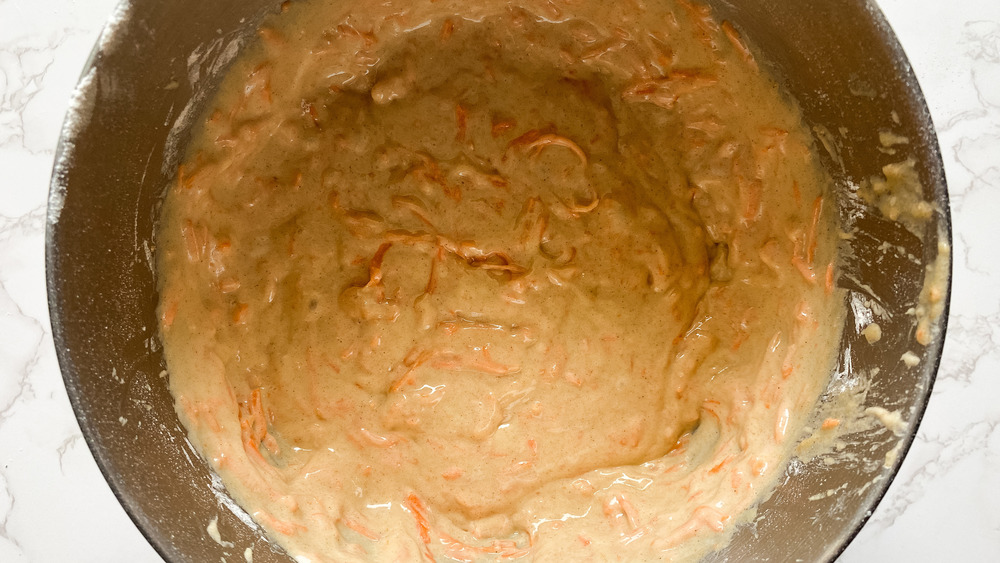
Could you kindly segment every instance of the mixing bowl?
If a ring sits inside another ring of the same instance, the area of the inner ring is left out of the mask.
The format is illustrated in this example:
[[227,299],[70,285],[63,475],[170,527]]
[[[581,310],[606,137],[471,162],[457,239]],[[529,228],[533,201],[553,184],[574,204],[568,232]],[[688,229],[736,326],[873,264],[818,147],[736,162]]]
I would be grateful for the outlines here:
[[[172,407],[157,330],[153,235],[160,201],[190,135],[190,127],[236,53],[251,40],[261,19],[279,9],[280,0],[205,1],[201,0],[133,0],[122,4],[103,34],[85,70],[68,115],[52,179],[46,245],[48,292],[53,332],[64,380],[85,438],[114,493],[156,550],[168,561],[217,561],[222,557],[240,558],[251,545],[255,562],[290,561],[229,498],[224,489],[190,445]],[[825,400],[860,391],[865,404],[900,412],[903,421],[895,434],[877,423],[844,436],[840,454],[793,461],[751,523],[740,527],[730,545],[708,558],[713,561],[833,560],[863,525],[890,483],[914,435],[930,393],[943,342],[949,283],[944,283],[945,312],[935,323],[933,340],[925,347],[914,342],[916,320],[911,310],[918,305],[927,267],[937,264],[947,278],[951,261],[941,248],[950,245],[950,222],[943,168],[930,117],[908,62],[881,13],[872,3],[859,0],[709,0],[718,18],[731,21],[759,52],[763,64],[799,102],[835,183],[842,222],[853,234],[845,243],[839,282],[850,304],[836,367]],[[925,199],[936,207],[930,220],[910,229],[886,218],[855,195],[857,189],[889,164],[913,157]],[[877,347],[869,345],[858,332],[875,314],[884,334]],[[880,145],[880,134],[889,131],[910,141],[890,149]],[[215,519],[224,542],[214,541],[205,529]],[[920,363],[900,361],[905,352],[914,352]]]

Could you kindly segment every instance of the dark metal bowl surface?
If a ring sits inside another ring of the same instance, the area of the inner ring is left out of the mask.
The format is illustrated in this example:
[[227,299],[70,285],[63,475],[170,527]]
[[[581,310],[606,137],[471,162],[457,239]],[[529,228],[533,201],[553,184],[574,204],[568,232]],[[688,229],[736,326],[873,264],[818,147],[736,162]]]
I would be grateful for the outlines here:
[[[201,0],[133,0],[123,5],[91,56],[67,120],[52,179],[46,249],[48,292],[53,332],[64,380],[85,437],[114,493],[156,550],[167,560],[197,562],[241,559],[244,548],[253,545],[255,563],[286,562],[291,558],[270,544],[233,503],[185,438],[162,373],[165,367],[157,333],[153,235],[161,197],[176,168],[192,119],[204,105],[236,48],[247,43],[261,19],[279,8],[280,0],[205,1]],[[765,65],[800,103],[808,124],[847,133],[836,138],[842,165],[829,158],[827,167],[836,180],[842,219],[857,228],[839,283],[853,299],[872,299],[885,308],[880,346],[863,346],[851,310],[844,328],[840,363],[829,393],[878,367],[878,375],[870,380],[867,403],[902,412],[905,425],[902,440],[881,427],[844,437],[854,460],[828,465],[817,459],[792,464],[774,494],[761,505],[755,524],[741,528],[731,544],[709,559],[748,561],[819,561],[835,559],[868,518],[897,471],[927,404],[942,348],[947,310],[938,322],[936,339],[926,348],[913,344],[914,318],[905,312],[917,303],[926,267],[938,257],[938,242],[950,244],[950,221],[942,160],[924,98],[898,42],[877,7],[863,0],[711,0],[718,18],[732,20],[763,56]],[[936,203],[936,213],[919,237],[850,197],[852,189],[905,155],[915,158],[926,200]],[[891,130],[911,140],[898,155],[877,151],[882,130]],[[206,524],[216,516],[223,537],[238,547],[226,548],[207,537]],[[922,362],[911,369],[898,360],[907,349],[918,353]],[[883,467],[886,452],[898,444],[900,455],[889,467]],[[885,253],[881,243],[890,242],[898,251]]]

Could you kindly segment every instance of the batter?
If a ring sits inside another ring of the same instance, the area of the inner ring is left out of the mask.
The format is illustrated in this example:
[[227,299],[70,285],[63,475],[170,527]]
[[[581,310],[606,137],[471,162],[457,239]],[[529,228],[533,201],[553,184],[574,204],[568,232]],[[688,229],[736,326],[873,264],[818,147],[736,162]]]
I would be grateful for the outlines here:
[[230,492],[274,540],[303,561],[529,560],[538,561],[639,561],[696,559],[717,548],[778,475],[828,376],[841,324],[842,299],[833,288],[836,231],[826,185],[798,111],[760,71],[734,28],[689,2],[431,0],[308,2],[286,4],[229,72],[165,199],[158,236],[161,329],[176,407],[193,443],[223,479]]

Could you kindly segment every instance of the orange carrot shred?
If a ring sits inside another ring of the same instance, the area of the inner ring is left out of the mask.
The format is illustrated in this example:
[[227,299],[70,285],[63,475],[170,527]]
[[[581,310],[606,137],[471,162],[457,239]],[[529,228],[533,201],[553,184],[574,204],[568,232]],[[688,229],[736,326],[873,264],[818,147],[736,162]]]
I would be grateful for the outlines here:
[[392,242],[388,242],[380,245],[380,246],[371,260],[369,267],[369,281],[367,282],[366,287],[373,287],[381,284],[382,275],[381,268],[382,262],[386,253],[392,245]]
[[756,70],[757,65],[752,53],[743,41],[738,32],[729,21],[724,21],[721,25],[722,30],[730,42],[741,55],[746,63],[752,68]]
[[349,519],[341,519],[341,521],[345,526],[372,541],[378,541],[380,538],[378,534],[356,521]]
[[[425,507],[420,499],[414,493],[410,493],[404,502],[404,506],[412,513],[415,519],[418,532],[422,541],[425,545],[429,544],[431,540],[430,535],[430,528]],[[434,559],[428,548],[425,548],[425,554],[433,561]]]
[[232,318],[233,322],[237,324],[241,324],[245,323],[249,307],[247,303],[240,303],[235,306],[233,311]]
[[585,153],[578,144],[567,138],[560,135],[552,134],[545,134],[528,144],[528,149],[537,155],[545,148],[549,146],[560,146],[568,149],[576,155],[581,161],[583,165],[587,165],[587,158]]
[[505,119],[498,116],[494,115],[492,119],[491,129],[491,133],[494,138],[498,137],[507,131],[515,127],[517,123],[511,119]]
[[818,241],[817,238],[817,231],[822,209],[823,197],[819,195],[814,202],[811,219],[807,236],[807,250],[806,261],[808,265],[812,266],[814,259]]
[[440,34],[440,38],[443,42],[447,40],[452,36],[454,29],[454,21],[450,19],[446,19],[443,24]]
[[171,301],[169,305],[165,308],[163,310],[161,318],[163,328],[169,328],[173,323],[177,312],[178,304],[176,301]]
[[456,141],[464,141],[466,137],[467,129],[468,112],[461,104],[457,104],[455,111],[458,130],[456,136]]

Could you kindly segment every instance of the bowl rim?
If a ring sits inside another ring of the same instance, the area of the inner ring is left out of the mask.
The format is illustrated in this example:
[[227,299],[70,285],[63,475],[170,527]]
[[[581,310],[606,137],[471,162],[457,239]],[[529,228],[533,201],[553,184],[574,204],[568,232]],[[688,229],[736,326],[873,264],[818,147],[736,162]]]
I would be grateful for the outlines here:
[[[99,81],[89,79],[91,74],[100,75],[100,60],[103,49],[136,18],[133,0],[120,0],[103,26],[101,32],[84,65],[63,120],[54,156],[48,192],[44,243],[46,291],[52,336],[61,376],[82,435],[112,493],[138,530],[158,555],[166,561],[174,561],[175,550],[167,538],[154,534],[139,515],[139,509],[125,493],[120,478],[114,470],[104,447],[98,442],[96,429],[89,418],[85,399],[77,384],[78,369],[70,353],[63,313],[59,305],[62,301],[63,287],[56,237],[66,186],[67,171],[72,167],[75,140],[78,130],[89,126],[90,118],[86,109],[87,101],[95,99]],[[924,95],[911,65],[894,31],[875,0],[848,0],[858,4],[870,15],[872,24],[877,27],[901,79],[905,82],[916,110],[922,131],[928,135],[931,163],[937,172],[932,189],[937,207],[938,239],[953,249],[953,226],[945,167],[935,126]],[[911,417],[912,430],[900,438],[898,455],[892,466],[882,473],[887,476],[875,485],[877,493],[851,529],[837,536],[838,545],[829,552],[831,562],[840,557],[865,526],[887,494],[913,444],[931,398],[944,351],[952,298],[954,259],[950,252],[948,259],[943,308],[938,324],[940,333],[925,350],[933,361],[922,364],[921,373],[927,384],[916,395]]]

